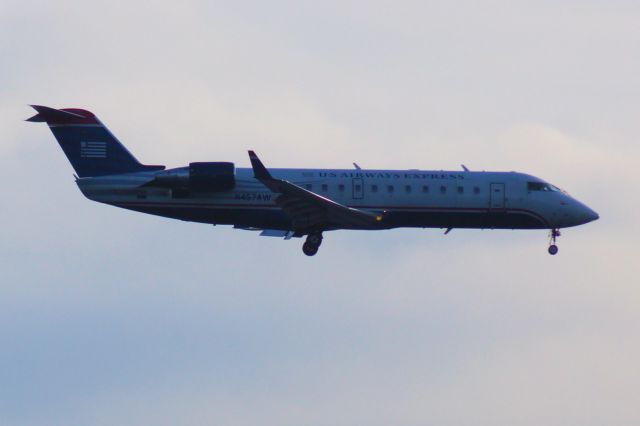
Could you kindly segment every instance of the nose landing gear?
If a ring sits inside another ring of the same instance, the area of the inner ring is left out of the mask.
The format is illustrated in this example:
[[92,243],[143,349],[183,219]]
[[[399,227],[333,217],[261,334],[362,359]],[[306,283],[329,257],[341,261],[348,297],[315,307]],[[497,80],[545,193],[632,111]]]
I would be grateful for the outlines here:
[[323,237],[321,232],[315,232],[309,234],[306,239],[305,243],[303,245],[302,249],[304,254],[308,256],[312,256],[317,253],[322,241]]
[[558,248],[556,244],[556,238],[560,236],[561,236],[560,230],[556,228],[555,228],[550,231],[550,237],[548,251],[550,255],[555,255],[557,254],[559,249]]

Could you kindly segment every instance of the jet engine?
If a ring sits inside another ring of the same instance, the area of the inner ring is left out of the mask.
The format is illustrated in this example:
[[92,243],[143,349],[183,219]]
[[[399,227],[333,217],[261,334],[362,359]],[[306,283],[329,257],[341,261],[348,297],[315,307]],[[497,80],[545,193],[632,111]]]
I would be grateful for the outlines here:
[[235,168],[234,163],[228,162],[195,162],[189,164],[188,168],[184,168],[168,170],[156,174],[155,179],[144,186],[152,186],[169,188],[177,190],[199,192],[222,192],[230,190],[235,187]]

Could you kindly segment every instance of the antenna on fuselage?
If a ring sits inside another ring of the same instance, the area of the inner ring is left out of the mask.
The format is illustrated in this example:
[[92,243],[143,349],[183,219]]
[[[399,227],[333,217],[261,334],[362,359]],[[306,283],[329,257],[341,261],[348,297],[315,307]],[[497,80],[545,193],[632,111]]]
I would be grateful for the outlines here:
[[360,170],[361,170],[361,167],[355,162],[353,162],[353,164],[355,168],[355,169]]
[[469,172],[469,169],[463,164],[461,165],[463,169],[465,172]]

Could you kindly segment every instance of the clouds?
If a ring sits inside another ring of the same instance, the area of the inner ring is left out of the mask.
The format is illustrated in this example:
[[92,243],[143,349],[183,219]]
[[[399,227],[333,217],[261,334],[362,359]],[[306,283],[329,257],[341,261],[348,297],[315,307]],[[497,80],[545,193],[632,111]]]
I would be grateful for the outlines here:
[[[600,423],[636,424],[639,342],[634,334],[638,321],[636,214],[639,199],[633,187],[637,151],[637,7],[633,4],[482,3],[284,2],[204,2],[133,4],[70,2],[3,2],[0,17],[0,114],[3,196],[0,233],[0,419],[3,424],[169,424],[182,423],[355,424]],[[269,166],[348,167],[353,160],[365,167],[446,168],[513,169],[538,175],[564,188],[600,213],[599,222],[564,231],[559,258],[547,256],[543,232],[473,231],[408,230],[328,233],[319,256],[309,260],[301,255],[299,242],[260,238],[253,233],[146,216],[86,201],[74,186],[69,165],[46,128],[20,121],[29,116],[28,102],[92,109],[139,159],[147,163],[177,165],[196,160],[229,160],[246,167],[246,149],[255,149]]]

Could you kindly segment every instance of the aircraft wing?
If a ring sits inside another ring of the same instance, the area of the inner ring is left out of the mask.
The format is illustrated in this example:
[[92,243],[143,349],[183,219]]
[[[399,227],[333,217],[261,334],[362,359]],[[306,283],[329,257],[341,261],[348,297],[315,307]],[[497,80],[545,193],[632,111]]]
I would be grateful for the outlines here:
[[320,228],[342,227],[347,228],[366,228],[379,227],[383,215],[348,207],[317,194],[285,180],[273,178],[254,152],[249,150],[249,154],[255,177],[272,191],[280,194],[275,200],[276,204],[282,208],[292,219],[294,230],[302,230]]

